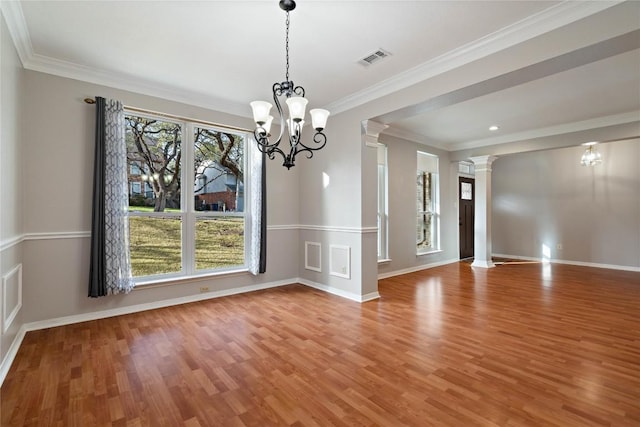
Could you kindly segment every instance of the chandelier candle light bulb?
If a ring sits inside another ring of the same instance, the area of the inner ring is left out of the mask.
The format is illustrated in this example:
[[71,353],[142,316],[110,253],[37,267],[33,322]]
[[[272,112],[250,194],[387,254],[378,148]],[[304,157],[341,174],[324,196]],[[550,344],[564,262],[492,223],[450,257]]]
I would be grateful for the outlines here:
[[271,103],[264,101],[254,101],[250,103],[251,107],[252,107],[254,120],[257,124],[262,125],[267,122],[272,105]]
[[304,119],[306,108],[307,103],[308,105],[308,100],[302,97],[291,97],[286,99],[286,103],[289,108],[289,112],[290,118],[294,121],[298,122]]
[[326,123],[329,115],[329,111],[324,109],[313,109],[309,111],[312,118],[312,125],[315,130],[320,131],[326,127]]
[[[274,159],[276,153],[281,155],[284,160],[283,165],[289,169],[295,165],[295,158],[298,153],[305,152],[307,158],[311,158],[315,152],[323,148],[327,141],[326,135],[322,132],[326,127],[329,111],[322,109],[314,109],[310,110],[312,125],[315,132],[312,139],[313,144],[305,145],[302,141],[302,134],[306,108],[308,101],[305,97],[305,89],[301,86],[296,86],[289,78],[289,27],[290,23],[289,12],[295,9],[296,3],[292,0],[279,0],[279,7],[286,12],[286,66],[285,81],[273,85],[273,99],[280,118],[280,134],[275,142],[269,141],[271,124],[274,117],[269,114],[273,105],[265,101],[254,101],[250,103],[256,127],[254,134],[259,151],[268,155],[270,159]],[[286,154],[279,146],[285,131],[288,132],[290,151]],[[279,98],[284,96],[289,112],[289,118],[285,118]]]

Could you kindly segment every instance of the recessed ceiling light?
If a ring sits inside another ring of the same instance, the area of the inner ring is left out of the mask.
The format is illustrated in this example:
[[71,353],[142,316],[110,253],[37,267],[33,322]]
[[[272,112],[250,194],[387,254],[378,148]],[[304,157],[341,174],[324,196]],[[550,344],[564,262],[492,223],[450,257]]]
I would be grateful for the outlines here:
[[493,125],[489,127],[489,130],[492,131],[496,131],[500,128],[496,125]]

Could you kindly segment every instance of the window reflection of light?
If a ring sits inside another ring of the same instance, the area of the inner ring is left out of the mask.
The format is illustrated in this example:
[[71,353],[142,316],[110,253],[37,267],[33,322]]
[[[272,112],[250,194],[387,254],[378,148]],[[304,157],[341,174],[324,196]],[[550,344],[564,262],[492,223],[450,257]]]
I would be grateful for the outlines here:
[[323,188],[325,188],[325,189],[329,186],[330,182],[330,178],[328,174],[325,172],[323,172]]
[[551,258],[551,251],[550,247],[545,244],[543,244],[542,247],[542,262],[545,263],[549,263]]
[[416,292],[417,304],[421,309],[417,311],[420,313],[420,329],[432,335],[439,335],[441,327],[442,293],[442,286],[439,278],[431,278],[425,283],[421,283]]
[[547,286],[547,287],[552,285],[551,280],[552,280],[552,276],[551,263],[545,261],[542,265],[542,277],[544,281],[542,285]]

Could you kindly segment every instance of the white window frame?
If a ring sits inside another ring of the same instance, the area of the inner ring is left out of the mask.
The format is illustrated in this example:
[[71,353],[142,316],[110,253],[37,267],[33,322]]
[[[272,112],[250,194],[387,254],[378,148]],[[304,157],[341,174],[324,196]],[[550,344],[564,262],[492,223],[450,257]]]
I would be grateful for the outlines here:
[[[424,255],[440,251],[440,190],[439,167],[439,158],[437,155],[430,153],[421,151],[417,151],[417,163],[418,165],[420,156],[427,156],[435,160],[436,166],[435,171],[422,171],[416,166],[416,175],[421,172],[431,172],[431,178],[430,182],[431,188],[431,205],[427,211],[416,210],[416,228],[418,225],[418,215],[427,214],[431,216],[431,245],[427,248],[418,248],[416,241],[416,255]],[[417,194],[417,183],[415,193]]]
[[[180,125],[182,134],[181,148],[182,152],[180,170],[181,175],[180,200],[181,212],[142,212],[130,211],[128,216],[135,217],[177,218],[181,220],[181,271],[168,273],[134,277],[135,285],[144,285],[184,278],[208,276],[229,273],[248,271],[249,253],[251,238],[250,217],[251,219],[250,203],[247,203],[251,196],[248,161],[251,155],[250,150],[254,147],[250,142],[250,133],[217,125],[210,125],[200,122],[175,119],[160,114],[156,115],[143,113],[136,111],[130,111],[125,108],[123,114],[134,116],[159,120]],[[194,184],[194,176],[192,168],[194,161],[194,151],[195,145],[194,134],[195,128],[204,128],[222,132],[244,135],[243,161],[244,181],[244,201],[243,212],[195,211]],[[217,268],[202,270],[196,270],[195,247],[195,227],[197,219],[204,217],[244,217],[244,264],[227,268]]]

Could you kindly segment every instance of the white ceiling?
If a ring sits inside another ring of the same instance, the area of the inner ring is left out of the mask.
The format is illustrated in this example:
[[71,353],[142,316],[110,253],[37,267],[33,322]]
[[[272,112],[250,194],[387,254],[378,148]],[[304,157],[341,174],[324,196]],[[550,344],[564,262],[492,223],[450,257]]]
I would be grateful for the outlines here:
[[[25,68],[130,90],[242,115],[250,116],[249,101],[269,98],[272,83],[284,81],[284,14],[275,0],[187,1],[4,1],[1,8]],[[305,88],[312,107],[326,107],[336,114],[430,77],[451,70],[500,51],[521,48],[524,56],[526,43],[554,31],[564,31],[564,37],[577,37],[570,28],[582,19],[601,19],[624,35],[640,28],[640,2],[630,1],[620,5],[615,1],[581,2],[533,1],[358,1],[300,0],[291,15],[290,48],[290,79]],[[611,36],[603,33],[586,36],[584,46],[587,51],[562,56],[542,73],[532,68],[529,78],[515,84],[507,78],[482,86],[491,90],[471,90],[398,110],[375,118],[401,133],[422,141],[433,141],[450,150],[507,141],[565,126],[584,124],[605,117],[614,122],[640,121],[640,32],[619,42],[620,51],[599,44]],[[358,61],[381,47],[392,55],[367,68]],[[488,125],[498,124],[501,130],[490,134]]]

